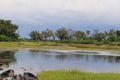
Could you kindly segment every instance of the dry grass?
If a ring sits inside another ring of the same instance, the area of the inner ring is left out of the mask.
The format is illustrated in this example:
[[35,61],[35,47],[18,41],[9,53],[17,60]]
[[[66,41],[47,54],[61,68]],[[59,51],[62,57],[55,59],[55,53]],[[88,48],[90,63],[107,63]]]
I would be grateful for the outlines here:
[[80,49],[84,50],[82,49],[93,50],[105,50],[116,51],[120,51],[120,46],[114,46],[102,45],[98,46],[93,44],[67,44],[63,43],[65,44],[61,43],[49,42],[0,42],[0,48],[5,49],[3,48],[8,49],[10,48],[11,49],[28,48],[43,49],[52,49],[67,50],[82,50]]

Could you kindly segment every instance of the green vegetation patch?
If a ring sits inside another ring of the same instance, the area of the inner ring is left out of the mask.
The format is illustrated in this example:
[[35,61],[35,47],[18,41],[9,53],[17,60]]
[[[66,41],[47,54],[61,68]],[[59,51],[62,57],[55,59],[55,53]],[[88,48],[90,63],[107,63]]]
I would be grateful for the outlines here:
[[40,73],[37,75],[39,79],[40,80],[120,80],[120,73],[97,73],[83,72],[75,70],[65,71],[67,70],[60,70],[58,71],[47,71]]

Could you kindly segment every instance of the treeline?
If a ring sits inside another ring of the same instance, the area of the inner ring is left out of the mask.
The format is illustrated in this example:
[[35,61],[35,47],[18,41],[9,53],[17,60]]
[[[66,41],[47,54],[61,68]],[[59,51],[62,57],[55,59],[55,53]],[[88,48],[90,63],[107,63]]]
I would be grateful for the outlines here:
[[29,33],[30,39],[28,38],[19,38],[19,34],[16,32],[18,28],[18,25],[12,23],[11,20],[1,20],[0,18],[0,41],[52,41],[56,42],[71,43],[76,43],[91,44],[95,44],[99,45],[103,44],[112,45],[119,45],[120,47],[120,30],[111,29],[107,31],[104,31],[100,32],[99,30],[95,30],[91,31],[89,30],[84,31],[80,30],[76,30],[63,28],[60,28],[55,31],[51,30],[52,29],[47,29],[43,31],[32,31]]
[[91,31],[89,30],[83,31],[79,30],[75,30],[63,28],[60,28],[54,32],[52,30],[48,29],[47,29],[43,31],[33,31],[29,34],[31,38],[31,40],[36,41],[48,41],[48,40],[60,42],[69,43],[78,43],[91,44],[95,44],[99,45],[103,44],[114,45],[120,45],[120,30],[111,29],[107,31],[100,32],[99,30],[95,30]]

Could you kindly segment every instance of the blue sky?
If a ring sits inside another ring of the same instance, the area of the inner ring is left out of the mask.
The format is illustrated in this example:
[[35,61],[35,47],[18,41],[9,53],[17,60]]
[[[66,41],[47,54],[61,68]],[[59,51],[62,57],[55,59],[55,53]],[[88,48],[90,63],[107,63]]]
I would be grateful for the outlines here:
[[69,28],[76,30],[86,30],[90,29],[91,30],[96,29],[103,30],[116,29],[120,29],[120,0],[0,0],[0,18],[3,19],[8,19],[12,20],[12,22],[19,25],[19,29],[18,32],[19,32],[21,37],[28,37],[28,32],[29,34],[31,30],[36,30],[40,31],[44,30],[48,28],[54,30],[63,27],[70,29]]

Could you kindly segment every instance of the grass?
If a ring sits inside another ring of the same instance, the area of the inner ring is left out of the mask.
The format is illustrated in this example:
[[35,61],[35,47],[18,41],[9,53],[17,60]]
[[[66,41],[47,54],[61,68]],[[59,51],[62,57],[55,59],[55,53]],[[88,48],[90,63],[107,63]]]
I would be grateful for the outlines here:
[[46,42],[40,41],[42,42],[0,42],[0,48],[3,49],[13,49],[26,48],[41,49],[52,49],[67,50],[85,50],[83,49],[92,50],[103,50],[118,51],[119,53],[120,49],[120,46],[115,46],[101,45],[98,46],[94,44],[74,44],[60,43],[50,42]]
[[41,73],[37,74],[37,75],[39,79],[40,80],[120,80],[120,73],[97,73],[83,72],[75,70],[68,71],[62,70],[58,70],[60,71],[45,71]]

